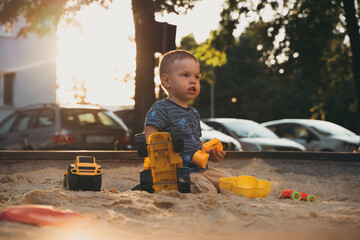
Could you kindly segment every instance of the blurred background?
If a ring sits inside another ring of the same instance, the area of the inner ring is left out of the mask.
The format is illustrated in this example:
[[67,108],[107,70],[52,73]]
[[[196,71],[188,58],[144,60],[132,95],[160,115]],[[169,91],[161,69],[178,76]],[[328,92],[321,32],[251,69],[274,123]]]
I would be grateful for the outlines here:
[[[161,89],[157,68],[158,61],[163,53],[176,48],[189,50],[197,56],[201,63],[201,94],[191,104],[198,110],[202,118],[224,118],[245,119],[260,123],[281,119],[316,119],[335,123],[354,133],[360,133],[360,67],[359,0],[321,0],[317,1],[303,0],[167,0],[123,0],[101,1],[92,0],[80,1],[74,0],[40,1],[18,0],[0,2],[0,121],[7,118],[17,110],[32,104],[52,103],[61,106],[78,104],[85,105],[95,105],[114,112],[126,125],[130,134],[142,132],[145,114],[155,101],[167,97]],[[15,131],[13,123],[20,120],[0,124],[0,141],[10,136],[1,135]],[[26,130],[38,127],[37,120],[27,119],[19,129]],[[356,141],[349,142],[351,151],[359,147],[358,135]],[[130,109],[132,118],[128,120],[121,112]],[[22,134],[24,143],[30,141],[29,135]]]

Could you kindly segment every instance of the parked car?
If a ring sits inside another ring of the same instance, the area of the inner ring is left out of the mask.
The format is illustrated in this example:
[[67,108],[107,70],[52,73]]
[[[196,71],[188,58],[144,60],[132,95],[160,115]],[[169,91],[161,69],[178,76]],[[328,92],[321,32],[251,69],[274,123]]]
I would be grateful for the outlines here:
[[202,121],[219,131],[231,136],[239,141],[244,151],[304,151],[305,147],[293,141],[286,139],[282,139],[265,127],[254,121],[250,120],[230,118],[211,118],[207,119],[202,119]]
[[134,107],[130,107],[132,106],[121,109],[113,111],[114,114],[118,117],[123,120],[123,121],[127,127],[130,134],[131,149],[136,149],[135,136],[136,133],[134,133]]
[[216,130],[203,122],[204,121],[200,121],[202,133],[201,140],[202,142],[206,142],[214,138],[215,138],[219,139],[222,143],[224,150],[242,151],[242,148],[240,144],[237,140],[232,137],[221,132]]
[[281,120],[276,120],[263,123],[261,124],[280,136],[295,141],[305,146],[308,151],[325,151],[348,152],[356,151],[359,147],[360,141],[360,136],[343,127],[328,121],[304,119],[283,119]]
[[82,106],[77,105],[64,107],[49,103],[39,104],[27,106],[17,110],[6,118],[0,124],[0,149],[29,150],[46,150],[50,149],[55,150],[63,150],[67,149],[76,150],[108,150],[121,149],[125,150],[130,148],[130,136],[127,128],[123,121],[110,111],[99,107],[86,105]]
[[134,115],[134,107],[127,107],[122,109],[113,111],[114,114],[120,118],[121,118],[128,128],[130,132],[132,132],[134,127],[133,125]]
[[[241,151],[242,149],[240,143],[235,139],[212,128],[201,121],[200,121],[202,133],[201,141],[205,142],[210,140],[214,138],[218,138],[222,143],[225,151],[226,150]],[[134,109],[133,107],[129,107],[118,110],[115,110],[114,113],[115,114],[123,120],[129,129],[132,139],[132,144],[135,145],[133,129]],[[132,148],[135,149],[135,147],[133,146]]]

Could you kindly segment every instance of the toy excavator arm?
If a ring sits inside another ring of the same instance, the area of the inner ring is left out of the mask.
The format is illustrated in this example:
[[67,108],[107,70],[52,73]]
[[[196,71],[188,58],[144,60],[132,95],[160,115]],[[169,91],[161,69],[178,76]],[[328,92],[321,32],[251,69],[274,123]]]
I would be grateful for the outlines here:
[[206,165],[209,158],[209,154],[205,151],[211,151],[209,150],[215,149],[222,152],[223,148],[221,141],[216,138],[214,138],[209,141],[205,143],[202,145],[202,149],[197,151],[194,155],[193,158],[193,162],[197,165],[202,168],[206,168]]
[[213,138],[213,139],[207,142],[202,145],[202,151],[209,151],[213,149],[215,149],[219,151],[222,151],[223,150],[223,146],[220,140],[216,138]]

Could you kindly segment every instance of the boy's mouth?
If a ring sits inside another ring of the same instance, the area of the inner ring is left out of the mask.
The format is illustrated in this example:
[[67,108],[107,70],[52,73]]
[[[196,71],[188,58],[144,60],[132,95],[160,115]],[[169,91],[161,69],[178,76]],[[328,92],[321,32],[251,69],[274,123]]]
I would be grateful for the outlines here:
[[196,87],[192,87],[187,90],[191,93],[196,93]]

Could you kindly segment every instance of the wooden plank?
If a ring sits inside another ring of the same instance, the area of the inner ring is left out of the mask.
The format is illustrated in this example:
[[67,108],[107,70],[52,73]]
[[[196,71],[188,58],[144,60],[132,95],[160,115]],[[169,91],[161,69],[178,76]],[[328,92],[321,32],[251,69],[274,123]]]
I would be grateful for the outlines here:
[[250,152],[243,151],[245,152],[227,152],[227,158],[246,159],[256,158],[265,159],[275,159],[298,160],[321,160],[344,161],[360,161],[360,153],[351,153],[329,152],[303,152],[293,151],[295,152],[289,151],[262,151],[260,152],[256,151]]
[[[142,160],[138,155],[136,151],[97,151],[77,150],[57,151],[53,150],[45,151],[32,151],[0,150],[0,161],[15,160],[74,160],[76,156],[95,156],[99,160],[137,161]],[[264,151],[260,152],[256,151],[246,151],[242,152],[236,151],[228,151],[225,159],[236,159],[243,160],[255,158],[265,159],[308,160],[320,160],[343,161],[351,161],[360,162],[360,153],[318,152],[307,152],[275,151]]]
[[101,160],[120,160],[118,161],[124,160],[128,161],[129,160],[137,161],[142,159],[138,156],[136,151],[96,151],[78,150],[74,150],[54,151],[56,150],[42,151],[35,150],[27,151],[26,150],[20,151],[16,151],[10,150],[8,151],[4,150],[0,152],[0,161],[13,160],[74,160],[78,156],[95,156],[96,159]]

